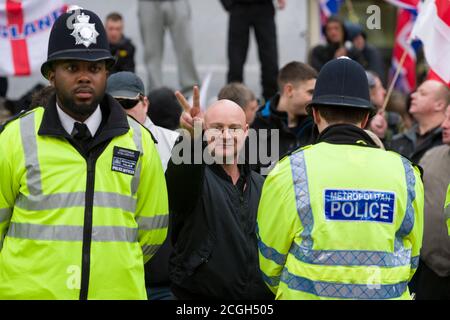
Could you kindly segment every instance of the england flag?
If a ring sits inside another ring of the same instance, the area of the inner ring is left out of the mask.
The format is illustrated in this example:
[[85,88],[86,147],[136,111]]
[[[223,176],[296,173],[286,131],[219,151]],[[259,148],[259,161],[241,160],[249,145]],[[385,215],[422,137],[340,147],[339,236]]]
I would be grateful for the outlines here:
[[50,31],[56,19],[65,12],[67,7],[62,0],[0,0],[0,76],[26,76],[39,69],[42,63],[46,61],[47,53],[47,48]]

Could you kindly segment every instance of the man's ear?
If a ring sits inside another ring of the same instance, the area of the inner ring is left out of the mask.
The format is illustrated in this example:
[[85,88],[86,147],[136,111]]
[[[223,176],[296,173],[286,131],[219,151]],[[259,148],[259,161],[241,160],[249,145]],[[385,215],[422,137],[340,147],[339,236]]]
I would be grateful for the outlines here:
[[143,103],[145,110],[146,114],[147,113],[150,106],[150,102],[147,96],[144,96],[143,99]]
[[292,96],[293,89],[293,85],[290,83],[286,83],[288,84],[285,84],[283,88],[283,92],[285,96],[290,97]]
[[321,121],[320,115],[318,109],[317,109],[313,107],[312,108],[312,113],[313,119],[315,124],[319,125]]
[[55,73],[52,68],[48,73],[48,80],[49,82],[52,87],[55,87]]
[[435,102],[434,110],[438,112],[445,112],[445,111],[447,107],[447,105],[444,99],[440,99]]
[[366,127],[369,120],[369,114],[366,114],[366,115],[362,121],[361,123],[361,127],[364,128]]

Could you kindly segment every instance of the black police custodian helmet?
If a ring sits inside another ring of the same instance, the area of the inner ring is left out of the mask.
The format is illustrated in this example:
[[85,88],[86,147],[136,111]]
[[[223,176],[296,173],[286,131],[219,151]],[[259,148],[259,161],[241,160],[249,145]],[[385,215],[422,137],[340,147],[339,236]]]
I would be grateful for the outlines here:
[[319,74],[316,83],[312,100],[307,107],[309,113],[313,106],[324,106],[347,107],[366,109],[372,114],[376,111],[370,100],[368,81],[365,71],[361,65],[347,57],[343,57],[329,61],[324,65]]
[[72,11],[69,11],[62,15],[55,21],[50,34],[48,48],[48,56],[47,60],[41,67],[41,72],[44,77],[48,79],[48,74],[51,68],[51,63],[55,61],[71,59],[71,60],[94,61],[98,61],[105,60],[108,68],[114,66],[115,60],[111,53],[105,29],[101,20],[94,12],[80,8]]

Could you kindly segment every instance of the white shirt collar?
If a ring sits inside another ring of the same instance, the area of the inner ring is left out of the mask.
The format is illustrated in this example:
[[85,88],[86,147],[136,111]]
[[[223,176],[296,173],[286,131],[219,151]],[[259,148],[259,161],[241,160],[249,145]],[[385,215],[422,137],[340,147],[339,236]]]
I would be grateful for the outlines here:
[[[102,115],[101,110],[99,105],[96,109],[84,122],[87,126],[92,136],[94,136],[100,126],[102,119]],[[58,103],[56,103],[57,111],[62,125],[65,130],[69,135],[72,133],[75,122],[79,122],[71,117],[67,114],[59,107]]]
[[150,118],[147,116],[145,121],[143,125],[145,126],[143,127],[149,128],[153,126],[154,125]]

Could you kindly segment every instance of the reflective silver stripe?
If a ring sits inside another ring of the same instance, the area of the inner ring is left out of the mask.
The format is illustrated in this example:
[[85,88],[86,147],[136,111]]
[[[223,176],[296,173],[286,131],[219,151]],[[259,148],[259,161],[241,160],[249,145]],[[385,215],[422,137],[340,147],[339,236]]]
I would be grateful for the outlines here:
[[297,209],[299,217],[304,229],[301,235],[303,239],[302,242],[302,246],[308,248],[312,249],[313,245],[313,241],[311,234],[314,224],[314,219],[311,206],[306,165],[304,150],[291,155],[290,159],[292,174],[295,191]]
[[20,125],[22,144],[24,150],[25,162],[27,181],[27,186],[29,191],[31,195],[38,195],[42,193],[41,175],[37,149],[37,142],[35,130],[35,112],[25,116],[20,119]]
[[297,260],[311,264],[335,266],[337,265],[352,266],[367,266],[392,267],[409,266],[411,262],[411,250],[401,247],[401,249],[392,253],[388,252],[376,251],[350,250],[314,250],[300,246],[293,242],[290,252]]
[[164,228],[168,227],[169,217],[166,213],[166,215],[158,215],[151,217],[139,217],[137,221],[138,223],[139,230],[151,230]]
[[104,226],[93,227],[92,236],[92,240],[96,242],[137,242],[138,236],[138,230],[135,228],[118,227]]
[[[32,224],[16,223],[11,223],[7,235],[8,237],[32,240],[59,241],[83,241],[83,226],[52,226]],[[137,242],[137,229],[131,228],[108,226],[95,226],[92,231],[92,240],[96,242]]]
[[262,277],[264,282],[270,286],[274,287],[279,285],[280,280],[281,276],[275,276],[271,277],[266,274],[265,273],[261,271]]
[[445,215],[446,219],[450,219],[450,203],[445,209]]
[[11,218],[12,210],[11,208],[6,208],[4,209],[0,209],[0,223],[1,223],[10,219]]
[[402,157],[402,162],[404,167],[405,173],[405,181],[407,189],[407,199],[406,210],[404,218],[400,227],[396,234],[399,239],[403,238],[410,234],[413,228],[415,219],[414,214],[414,210],[412,204],[414,201],[416,196],[415,191],[415,177],[412,165],[410,163],[407,159]]
[[147,256],[151,256],[155,254],[161,246],[162,245],[144,245],[142,248],[143,254]]
[[[47,195],[29,196],[25,196],[21,194],[17,197],[15,205],[18,207],[28,211],[37,211],[44,210],[61,209],[75,207],[85,207],[85,192],[75,192],[73,193],[62,193]],[[131,197],[113,193],[99,192],[95,192],[94,197],[94,206],[98,207],[113,208],[118,208],[130,212],[135,212],[136,208],[136,199]]]
[[285,268],[282,273],[281,277],[281,281],[287,285],[291,289],[309,293],[310,294],[320,297],[347,299],[391,299],[400,297],[407,289],[407,281],[394,284],[357,284],[315,281],[292,274]]
[[[134,120],[129,117],[128,116],[128,121],[130,126],[133,130],[133,140],[141,156],[143,155],[142,140],[142,134],[140,124],[139,124]],[[141,166],[141,161],[138,161],[136,171],[132,179],[131,184],[131,189],[132,195],[136,194],[139,184],[140,180]]]
[[19,195],[16,200],[16,206],[25,210],[30,211],[50,210],[55,209],[77,207],[85,207],[85,192],[75,192],[73,193],[62,193],[47,195],[34,195],[26,196],[22,194]]
[[134,213],[136,210],[136,206],[137,200],[130,196],[126,196],[115,193],[95,192],[94,197],[94,206],[100,207],[113,208],[119,208],[125,211],[132,212]]
[[416,257],[412,257],[411,260],[411,269],[417,269],[419,264],[419,258],[421,257],[417,256]]
[[41,225],[18,223],[11,223],[7,235],[9,237],[25,239],[40,240],[50,240],[73,241],[82,241],[83,237],[83,227],[75,226],[53,226]]

